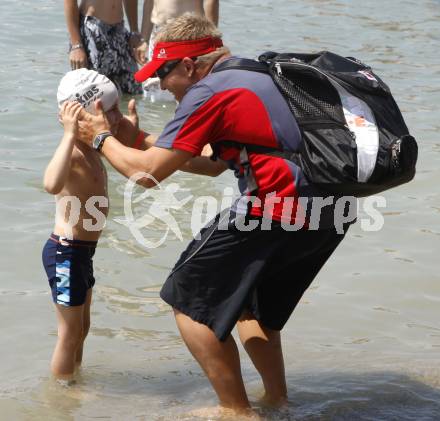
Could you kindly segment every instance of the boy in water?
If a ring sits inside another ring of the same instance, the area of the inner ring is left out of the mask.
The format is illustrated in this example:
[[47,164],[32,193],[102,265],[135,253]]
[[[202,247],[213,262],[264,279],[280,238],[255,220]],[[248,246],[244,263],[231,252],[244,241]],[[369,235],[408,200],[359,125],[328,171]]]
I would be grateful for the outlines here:
[[83,109],[93,112],[95,99],[100,99],[113,133],[117,133],[119,125],[123,118],[118,107],[119,94],[114,84],[106,77],[91,70],[79,69],[66,73],[59,86],[57,97],[60,108],[59,118],[64,127],[64,134],[59,145],[46,169],[44,177],[44,187],[47,192],[56,196],[57,208],[57,216],[53,233],[48,240],[43,250],[43,262],[51,288],[58,324],[58,337],[51,364],[52,372],[57,379],[70,381],[74,375],[75,367],[82,363],[83,344],[90,326],[90,309],[94,280],[92,258],[108,212],[107,175],[98,152],[78,141],[78,117]]

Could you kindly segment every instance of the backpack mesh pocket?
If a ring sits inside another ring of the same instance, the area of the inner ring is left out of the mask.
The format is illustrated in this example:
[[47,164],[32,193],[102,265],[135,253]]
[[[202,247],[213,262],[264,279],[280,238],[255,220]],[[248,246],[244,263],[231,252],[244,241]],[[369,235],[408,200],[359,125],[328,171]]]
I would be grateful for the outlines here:
[[279,75],[275,69],[272,70],[272,75],[284,97],[285,97],[291,110],[300,124],[303,122],[322,121],[330,121],[344,124],[345,120],[342,111],[339,96],[336,91],[327,80],[318,79],[314,73],[306,72],[300,74],[296,71],[293,78],[290,74],[290,70],[283,68],[283,74]]

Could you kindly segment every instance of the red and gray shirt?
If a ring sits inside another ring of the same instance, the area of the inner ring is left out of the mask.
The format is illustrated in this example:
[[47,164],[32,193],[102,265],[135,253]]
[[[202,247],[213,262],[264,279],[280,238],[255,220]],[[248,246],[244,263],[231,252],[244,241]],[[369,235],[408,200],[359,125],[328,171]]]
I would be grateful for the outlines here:
[[[280,93],[269,75],[252,71],[232,69],[210,74],[189,88],[177,109],[173,120],[169,122],[157,141],[155,146],[178,149],[189,152],[196,156],[200,154],[204,146],[209,142],[215,150],[220,141],[230,141],[292,151],[297,151],[301,143],[301,135],[297,124],[285,100]],[[253,175],[258,186],[257,195],[261,201],[261,207],[254,204],[250,214],[257,216],[262,216],[266,198],[269,193],[280,199],[275,199],[270,213],[273,220],[282,221],[282,209],[287,198],[293,198],[294,204],[286,207],[290,210],[289,220],[295,222],[296,202],[302,187],[309,187],[299,167],[292,162],[279,157],[249,152],[249,160]],[[220,146],[219,158],[226,161],[238,170],[236,174],[240,174],[239,163],[239,150],[231,147]],[[239,177],[239,187],[242,194],[247,195],[246,183],[244,177]],[[238,213],[248,210],[237,208]]]

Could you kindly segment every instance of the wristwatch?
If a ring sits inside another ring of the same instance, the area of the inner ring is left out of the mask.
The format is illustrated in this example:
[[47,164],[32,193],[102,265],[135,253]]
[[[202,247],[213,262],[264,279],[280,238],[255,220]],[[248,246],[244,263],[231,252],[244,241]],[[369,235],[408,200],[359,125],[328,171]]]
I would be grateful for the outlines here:
[[96,136],[93,140],[92,145],[93,149],[99,152],[101,151],[103,145],[106,138],[113,135],[112,134],[111,132],[104,132],[97,135]]
[[69,52],[70,52],[77,49],[83,49],[84,47],[82,43],[78,43],[76,44],[70,45],[70,47]]

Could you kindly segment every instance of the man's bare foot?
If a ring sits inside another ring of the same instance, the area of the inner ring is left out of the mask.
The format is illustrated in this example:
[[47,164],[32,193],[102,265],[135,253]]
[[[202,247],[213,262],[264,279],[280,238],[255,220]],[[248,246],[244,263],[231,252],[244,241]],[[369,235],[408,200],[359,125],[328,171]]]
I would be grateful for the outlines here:
[[216,420],[233,421],[260,421],[261,419],[251,408],[239,410],[235,409],[228,408],[218,405],[219,406],[211,407],[201,408],[194,410],[189,413],[190,416],[202,418],[210,420],[210,419],[215,418]]
[[59,378],[55,378],[55,382],[59,385],[67,388],[75,385],[76,384],[76,380],[75,379],[71,377],[69,378],[61,378],[57,377]]
[[257,402],[262,406],[265,407],[278,409],[281,408],[286,407],[288,402],[287,397],[283,396],[272,397],[266,394]]
[[55,381],[58,384],[62,386],[67,387],[74,385],[76,383],[74,373],[70,374],[68,374],[52,373],[52,377]]

